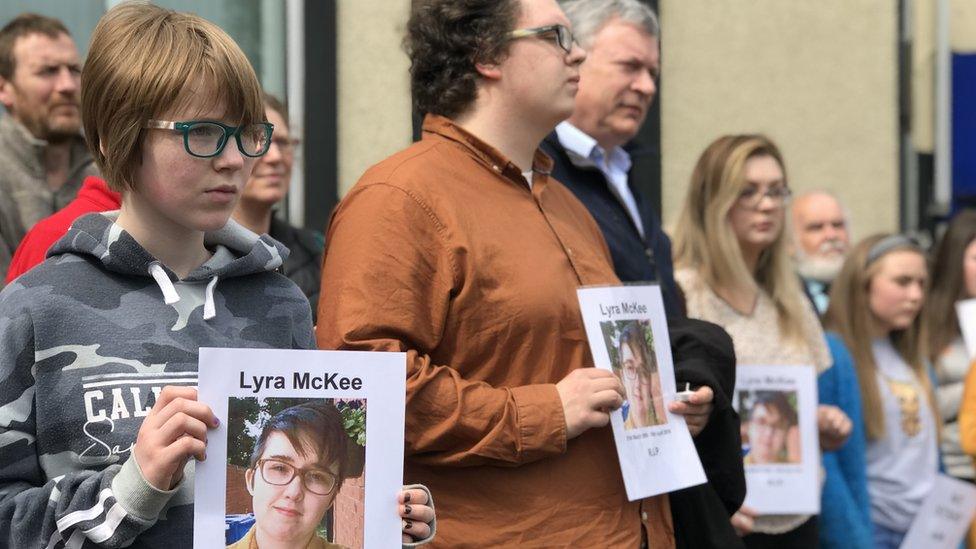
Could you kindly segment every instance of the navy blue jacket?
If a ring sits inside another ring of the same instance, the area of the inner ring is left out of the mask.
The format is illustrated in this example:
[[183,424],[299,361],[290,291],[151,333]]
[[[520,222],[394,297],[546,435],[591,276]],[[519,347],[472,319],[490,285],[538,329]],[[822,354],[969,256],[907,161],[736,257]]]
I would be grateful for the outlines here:
[[609,188],[604,175],[596,168],[581,168],[573,164],[554,131],[541,143],[541,149],[554,160],[552,176],[569,188],[586,207],[597,222],[609,247],[617,276],[624,282],[656,281],[660,284],[669,326],[676,382],[711,387],[715,396],[713,412],[706,427],[694,440],[709,483],[669,493],[677,549],[744,548],[743,542],[733,530],[729,518],[741,505],[745,496],[745,481],[742,462],[739,418],[731,402],[735,380],[735,357],[731,338],[720,326],[687,318],[683,298],[674,279],[670,239],[663,231],[658,216],[644,197],[629,183],[637,205],[646,238],[642,238],[630,215]]
[[554,160],[552,176],[569,188],[587,208],[596,221],[609,247],[617,276],[624,282],[654,281],[660,284],[667,316],[686,316],[683,299],[674,280],[670,238],[662,230],[661,223],[646,197],[637,192],[631,181],[630,187],[635,199],[646,237],[642,238],[633,221],[625,208],[610,190],[604,175],[596,168],[580,168],[572,163],[566,151],[559,142],[556,133],[552,132],[541,144],[541,149]]

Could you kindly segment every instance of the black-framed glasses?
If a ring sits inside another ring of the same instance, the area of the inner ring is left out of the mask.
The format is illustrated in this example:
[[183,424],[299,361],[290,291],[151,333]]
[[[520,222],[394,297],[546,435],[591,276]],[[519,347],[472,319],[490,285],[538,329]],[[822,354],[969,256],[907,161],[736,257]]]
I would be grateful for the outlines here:
[[286,461],[270,458],[257,460],[257,468],[265,482],[278,486],[283,486],[292,482],[296,475],[300,475],[303,487],[311,493],[319,495],[329,495],[336,486],[336,477],[328,471],[318,468],[305,469],[296,467]]
[[508,38],[513,40],[532,36],[547,35],[555,37],[557,45],[564,50],[567,54],[571,52],[576,41],[572,32],[566,26],[559,24],[523,29],[517,29],[509,32]]
[[761,192],[755,187],[747,187],[740,192],[738,196],[738,201],[744,206],[751,209],[758,208],[763,198],[769,198],[775,207],[781,207],[788,201],[792,195],[791,190],[785,186],[775,186],[769,188],[765,191]]
[[239,126],[230,126],[214,121],[203,120],[195,121],[178,121],[148,120],[145,126],[148,129],[162,129],[182,132],[185,150],[192,156],[203,158],[210,158],[220,155],[231,136],[235,137],[239,151],[245,156],[259,157],[265,154],[270,146],[274,127],[272,123],[262,122]]

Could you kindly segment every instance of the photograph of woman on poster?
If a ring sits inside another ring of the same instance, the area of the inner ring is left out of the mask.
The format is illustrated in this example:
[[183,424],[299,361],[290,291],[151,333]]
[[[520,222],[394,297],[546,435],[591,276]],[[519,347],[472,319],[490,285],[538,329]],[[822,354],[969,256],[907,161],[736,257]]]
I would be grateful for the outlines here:
[[228,547],[235,549],[250,549],[268,546],[319,549],[344,549],[342,545],[334,544],[321,537],[318,531],[327,511],[331,508],[344,479],[361,475],[363,464],[343,424],[343,417],[333,404],[322,399],[289,407],[279,412],[265,423],[255,443],[245,475],[246,488],[251,497],[254,523],[244,536]]
[[613,370],[623,384],[628,399],[622,409],[625,429],[629,430],[659,425],[666,423],[659,370],[653,350],[653,337],[649,323],[633,320],[601,323]]
[[769,391],[743,391],[740,395],[740,415],[743,419],[743,430],[744,464],[749,465],[789,463],[798,463],[802,462],[800,436],[796,406],[796,393],[792,391]]

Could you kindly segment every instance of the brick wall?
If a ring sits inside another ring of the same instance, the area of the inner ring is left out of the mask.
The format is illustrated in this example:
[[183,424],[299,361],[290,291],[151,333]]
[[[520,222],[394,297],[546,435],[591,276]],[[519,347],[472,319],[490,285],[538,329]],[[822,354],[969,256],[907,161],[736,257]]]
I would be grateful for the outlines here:
[[334,505],[335,529],[334,543],[340,544],[353,548],[362,548],[364,544],[364,492],[365,483],[364,476],[346,479],[336,497]]
[[245,474],[246,468],[233,465],[228,465],[227,470],[226,503],[226,514],[244,514],[253,512],[252,507],[252,499],[246,488],[245,479]]

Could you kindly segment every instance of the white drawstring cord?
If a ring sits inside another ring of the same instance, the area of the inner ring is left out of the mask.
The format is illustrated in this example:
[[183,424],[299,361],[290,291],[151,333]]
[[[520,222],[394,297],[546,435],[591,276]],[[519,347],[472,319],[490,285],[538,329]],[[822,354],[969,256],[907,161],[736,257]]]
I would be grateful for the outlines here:
[[150,274],[156,282],[162,292],[165,304],[171,305],[180,301],[180,297],[175,288],[172,282],[159,262],[152,262],[149,266],[148,270]]
[[214,293],[215,287],[218,281],[218,276],[215,275],[206,286],[203,316],[203,320],[209,320],[215,317],[216,315],[214,299]]

